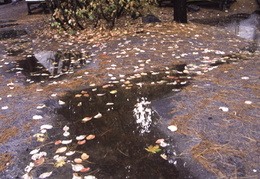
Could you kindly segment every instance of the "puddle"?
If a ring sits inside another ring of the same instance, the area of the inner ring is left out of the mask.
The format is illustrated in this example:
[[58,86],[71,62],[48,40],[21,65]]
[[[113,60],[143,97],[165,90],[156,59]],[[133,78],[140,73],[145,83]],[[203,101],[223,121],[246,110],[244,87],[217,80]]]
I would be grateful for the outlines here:
[[251,14],[240,13],[242,14],[236,14],[229,16],[225,18],[209,19],[197,19],[193,20],[193,22],[211,25],[216,26],[223,29],[227,32],[231,34],[233,34],[245,39],[250,40],[252,41],[252,45],[249,47],[245,47],[251,52],[255,52],[253,51],[259,50],[260,42],[260,17],[259,12],[255,11],[257,12]]
[[227,24],[224,24],[224,27],[228,32],[236,35],[249,40],[255,40],[256,36],[256,31],[260,24],[259,25],[260,20],[260,16],[256,14],[251,14],[248,18],[244,19],[235,19],[231,22]]
[[12,38],[18,38],[22,36],[22,35],[26,35],[28,33],[24,30],[9,30],[7,31],[0,31],[0,40],[2,40]]
[[[45,133],[38,134],[37,138],[43,138],[47,140],[39,148],[41,152],[46,152],[45,160],[56,165],[60,164],[60,167],[56,168],[51,165],[43,165],[39,167],[32,167],[30,170],[32,175],[38,176],[44,172],[53,172],[51,177],[60,178],[75,176],[84,176],[93,175],[99,178],[169,178],[173,179],[179,176],[176,166],[178,160],[175,156],[174,141],[157,127],[164,120],[159,118],[152,106],[153,101],[167,95],[172,95],[188,84],[190,77],[183,73],[185,65],[180,65],[170,69],[138,74],[126,77],[122,76],[114,77],[114,80],[102,86],[88,88],[84,90],[72,92],[68,92],[66,96],[59,100],[60,107],[56,112],[59,117],[54,120],[53,129],[50,129]],[[149,152],[146,150],[150,145],[159,147],[161,150],[154,153]],[[155,143],[157,139],[162,139],[166,140],[159,145]],[[89,155],[88,159],[84,160],[82,156],[85,156]],[[54,142],[59,145],[53,145]]]
[[[77,51],[43,51],[30,55],[26,55],[23,60],[18,60],[16,66],[9,71],[13,72],[17,72],[16,73],[18,77],[23,77],[27,78],[25,82],[31,83],[43,81],[51,79],[56,79],[62,76],[67,74],[74,73],[76,69],[80,69],[84,66],[91,63],[92,61],[89,54],[85,55]],[[16,51],[12,53],[21,53]],[[98,66],[96,64],[91,66]]]

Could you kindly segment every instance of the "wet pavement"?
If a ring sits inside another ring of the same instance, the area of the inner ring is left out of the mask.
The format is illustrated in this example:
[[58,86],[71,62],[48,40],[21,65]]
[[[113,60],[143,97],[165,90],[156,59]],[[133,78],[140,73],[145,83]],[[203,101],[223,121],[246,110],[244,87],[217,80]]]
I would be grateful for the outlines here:
[[[153,25],[144,25],[133,34],[115,38],[108,43],[99,41],[93,44],[80,43],[79,38],[69,41],[54,37],[48,39],[34,38],[25,34],[17,39],[5,39],[2,45],[5,50],[1,56],[1,94],[0,98],[2,134],[1,139],[1,154],[12,156],[12,161],[6,160],[7,169],[1,174],[3,178],[40,177],[69,178],[126,178],[204,178],[234,177],[257,178],[259,171],[257,152],[259,135],[258,131],[259,85],[259,59],[258,44],[253,51],[247,49],[255,43],[250,39],[246,40],[226,32],[223,28],[191,23],[186,25],[168,23]],[[79,56],[69,55],[59,49],[76,49]],[[243,20],[226,27],[231,29],[243,26]],[[87,53],[89,57],[82,59],[81,53]],[[257,34],[260,29],[254,28],[253,34]],[[62,65],[69,61],[68,65]]]

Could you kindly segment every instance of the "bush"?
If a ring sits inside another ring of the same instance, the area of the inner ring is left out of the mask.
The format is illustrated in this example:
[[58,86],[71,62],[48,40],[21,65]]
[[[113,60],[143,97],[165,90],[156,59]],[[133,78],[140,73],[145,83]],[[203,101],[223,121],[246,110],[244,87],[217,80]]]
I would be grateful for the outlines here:
[[65,30],[71,29],[75,30],[84,29],[90,26],[97,27],[99,23],[102,19],[105,20],[105,24],[107,28],[112,29],[114,26],[118,18],[124,15],[131,15],[135,17],[145,8],[149,7],[149,5],[156,4],[156,0],[51,0],[46,0],[52,12],[52,19],[53,20],[52,26],[57,26]]

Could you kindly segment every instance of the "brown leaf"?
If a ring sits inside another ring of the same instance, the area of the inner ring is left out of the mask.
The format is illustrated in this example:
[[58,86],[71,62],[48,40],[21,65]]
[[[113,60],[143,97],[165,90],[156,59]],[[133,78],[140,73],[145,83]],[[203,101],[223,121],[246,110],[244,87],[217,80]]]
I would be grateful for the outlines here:
[[34,166],[39,166],[43,164],[45,160],[44,157],[42,157],[34,161]]

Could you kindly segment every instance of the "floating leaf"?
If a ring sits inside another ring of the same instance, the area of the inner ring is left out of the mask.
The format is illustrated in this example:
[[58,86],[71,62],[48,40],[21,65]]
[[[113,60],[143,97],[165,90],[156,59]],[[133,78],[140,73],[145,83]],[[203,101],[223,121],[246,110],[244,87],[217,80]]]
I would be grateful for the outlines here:
[[89,158],[89,155],[85,153],[84,152],[81,156],[81,159],[86,160]]
[[86,140],[81,140],[83,141],[78,141],[78,144],[81,145],[85,144],[86,142]]
[[168,129],[173,132],[177,131],[177,126],[173,125],[169,125],[171,126],[168,126]]
[[158,139],[158,141],[157,139],[155,143],[159,144],[165,141],[163,140],[165,139]]
[[52,175],[52,172],[44,172],[46,173],[42,173],[39,177],[39,178],[43,179],[48,177]]
[[76,172],[78,172],[85,168],[83,165],[79,164],[73,165],[72,163],[72,170]]
[[167,160],[167,156],[164,154],[159,155],[165,160]]
[[98,94],[96,95],[100,97],[105,95],[107,93],[103,93],[102,94]]
[[161,151],[161,148],[160,150],[159,145],[156,145],[154,146],[151,145],[147,148],[144,149],[148,151],[148,152],[155,153]]
[[71,140],[64,140],[60,142],[63,144],[69,144],[73,141]]
[[80,164],[78,163],[82,163],[82,159],[78,158],[76,158],[75,157],[74,162]]
[[75,97],[78,98],[82,96],[82,94],[76,94]]
[[88,172],[90,170],[89,166],[88,168],[84,168],[79,171],[81,172]]
[[91,135],[93,134],[89,135],[85,138],[88,140],[91,140],[95,138],[95,135]]
[[66,137],[70,135],[70,133],[66,131],[63,133],[63,137],[64,136]]
[[61,160],[57,162],[53,165],[56,167],[61,167],[65,165],[66,164],[65,160]]
[[57,145],[61,144],[62,141],[60,140],[57,141],[53,144]]
[[86,122],[92,119],[92,117],[86,117],[82,119],[82,122]]
[[66,151],[67,149],[67,147],[61,147],[57,149],[55,153],[62,153]]
[[117,90],[113,90],[109,92],[112,94],[116,94],[117,92]]
[[110,103],[106,103],[107,106],[110,106],[115,104],[111,102]]
[[93,117],[97,119],[102,117],[102,115],[103,114],[99,113]]
[[92,175],[87,175],[89,176],[84,176],[84,179],[98,179],[96,177]]
[[85,135],[79,135],[81,136],[77,136],[76,139],[77,140],[82,140],[87,136]]
[[68,152],[64,155],[70,156],[76,153],[74,152],[76,151],[70,151]]
[[66,124],[63,128],[64,131],[68,131],[69,129],[69,128]]
[[39,166],[43,164],[45,160],[45,159],[46,158],[43,157],[39,158],[39,159],[34,161],[34,166]]

